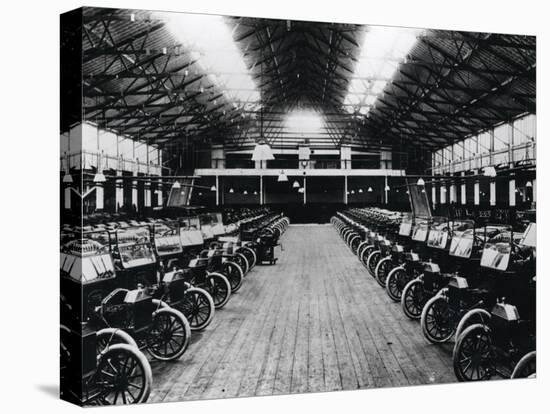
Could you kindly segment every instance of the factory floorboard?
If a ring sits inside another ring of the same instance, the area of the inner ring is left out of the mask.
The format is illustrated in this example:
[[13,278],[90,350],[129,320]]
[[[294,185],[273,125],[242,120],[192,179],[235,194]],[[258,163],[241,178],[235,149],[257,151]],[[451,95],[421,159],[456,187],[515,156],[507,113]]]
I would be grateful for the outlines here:
[[152,361],[154,386],[149,402],[172,401],[327,391],[451,382],[456,381],[451,364],[451,344],[442,347],[430,344],[424,339],[417,321],[410,321],[403,315],[400,305],[391,301],[330,225],[290,226],[281,239],[283,250],[275,249],[280,261],[274,266],[256,266],[247,276],[240,291],[233,295],[227,305],[216,313],[211,325],[202,332],[193,332],[189,348],[179,361],[172,363]]

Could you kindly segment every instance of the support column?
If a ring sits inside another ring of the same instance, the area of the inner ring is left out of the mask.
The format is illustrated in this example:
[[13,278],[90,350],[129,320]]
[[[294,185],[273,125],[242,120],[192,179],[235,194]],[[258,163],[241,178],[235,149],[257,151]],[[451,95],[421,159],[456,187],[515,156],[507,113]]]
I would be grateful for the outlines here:
[[71,190],[72,192],[70,185],[69,185],[65,187],[64,192],[64,208],[68,210],[72,209],[71,208]]
[[[115,211],[118,212],[120,208],[122,208],[124,204],[123,185],[123,181],[121,178],[117,178],[115,184]],[[118,176],[122,176],[122,171],[118,170],[117,169],[116,175]]]
[[305,205],[307,201],[306,192],[307,194],[307,179],[305,175],[304,177],[304,182],[303,187],[304,191],[303,194],[303,204]]
[[96,211],[102,211],[104,208],[104,190],[103,183],[95,183],[95,187],[96,207]]
[[384,178],[384,203],[387,204],[388,204],[389,201],[388,178],[386,175]]
[[342,169],[351,169],[351,147],[347,145],[343,145],[340,149],[341,170]]
[[220,188],[219,177],[217,174],[215,177],[215,184],[216,190],[215,194],[216,200],[216,206],[219,206],[220,204]]
[[515,178],[511,178],[509,181],[509,206],[511,207],[515,207],[516,205],[516,183]]
[[457,188],[456,183],[453,178],[453,182],[451,183],[449,191],[450,191],[449,198],[450,196],[449,200],[450,204],[456,204],[457,202]]
[[263,205],[264,203],[264,196],[263,181],[263,177],[261,174],[259,178],[260,182],[259,184],[260,192],[260,205]]
[[132,196],[131,198],[132,202],[132,206],[135,210],[137,213],[138,209],[138,182],[136,181],[132,181]]
[[461,204],[466,206],[467,202],[466,183],[466,181],[464,178],[465,174],[463,171],[461,174],[462,178],[461,187]]
[[211,168],[225,168],[225,152],[223,146],[212,146],[211,153]]
[[442,180],[440,188],[440,203],[443,204],[441,205],[446,204],[446,185],[444,181],[445,180]]
[[309,146],[300,146],[298,147],[299,169],[306,169],[310,167],[310,158],[311,150]]
[[494,180],[493,179],[490,183],[490,204],[491,206],[495,206],[496,204],[496,181]]
[[432,182],[431,190],[431,194],[432,204],[434,209],[436,208],[437,200],[437,190],[435,182],[436,181]]
[[162,180],[159,180],[157,186],[157,206],[159,207],[163,207],[163,189],[162,191],[163,185]]
[[[474,185],[474,205],[478,206],[479,204],[480,206],[480,187],[479,178],[475,178]],[[474,170],[474,175],[476,175],[478,174],[478,170]]]
[[144,185],[144,206],[145,208],[149,208],[152,206],[151,193],[151,183],[149,182],[145,182]]
[[348,177],[346,174],[344,177],[344,204],[347,205],[348,203]]

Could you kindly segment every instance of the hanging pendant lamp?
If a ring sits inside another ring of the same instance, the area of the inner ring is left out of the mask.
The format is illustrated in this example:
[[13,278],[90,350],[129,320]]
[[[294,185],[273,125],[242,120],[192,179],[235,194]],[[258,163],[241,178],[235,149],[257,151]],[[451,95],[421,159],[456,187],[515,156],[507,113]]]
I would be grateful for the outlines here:
[[277,181],[280,182],[288,182],[288,179],[285,173],[284,174],[284,170],[281,170],[281,171],[278,177]]
[[181,183],[180,185],[179,181],[175,181],[172,185],[172,189],[180,189],[181,187]]
[[300,184],[296,179],[293,183],[293,188],[300,188]]
[[425,182],[423,178],[421,177],[420,177],[417,182],[417,185],[420,186],[424,186],[425,184]]

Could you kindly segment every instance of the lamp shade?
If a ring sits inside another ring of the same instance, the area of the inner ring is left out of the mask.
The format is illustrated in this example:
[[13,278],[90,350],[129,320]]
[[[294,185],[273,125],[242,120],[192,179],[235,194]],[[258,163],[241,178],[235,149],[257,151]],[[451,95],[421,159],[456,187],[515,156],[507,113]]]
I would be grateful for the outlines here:
[[363,189],[361,187],[358,191],[358,193],[363,193]]
[[300,188],[300,184],[299,182],[295,180],[293,183],[293,188]]
[[244,190],[243,193],[243,195],[248,195],[248,191],[246,190]]
[[495,167],[491,166],[487,167],[485,167],[483,172],[484,176],[489,177],[496,177],[497,175],[497,173]]
[[526,187],[533,187],[532,183],[533,182],[529,181],[526,183]]
[[389,185],[386,185],[385,187],[385,191],[390,191],[390,189]]
[[369,192],[373,192],[373,191],[372,187],[369,187],[367,191]]
[[69,183],[67,184],[73,183],[73,179],[71,175],[72,174],[65,174],[63,177],[63,183]]
[[212,185],[210,189],[210,191],[215,192],[217,189],[215,185]]
[[229,193],[234,193],[234,189],[232,188],[230,188],[229,191]]
[[288,179],[286,175],[283,170],[282,170],[279,175],[277,181],[280,182],[287,182],[288,180]]
[[425,184],[425,182],[423,178],[421,177],[420,177],[417,182],[417,185],[420,186],[424,186]]
[[252,154],[252,160],[254,161],[258,161],[273,160],[274,156],[271,149],[269,145],[265,143],[258,143],[255,147]]
[[100,172],[99,172],[95,174],[93,181],[95,183],[102,183],[106,182],[106,178],[104,174]]
[[180,183],[177,181],[176,181],[172,184],[172,188],[175,189],[180,189],[181,187]]

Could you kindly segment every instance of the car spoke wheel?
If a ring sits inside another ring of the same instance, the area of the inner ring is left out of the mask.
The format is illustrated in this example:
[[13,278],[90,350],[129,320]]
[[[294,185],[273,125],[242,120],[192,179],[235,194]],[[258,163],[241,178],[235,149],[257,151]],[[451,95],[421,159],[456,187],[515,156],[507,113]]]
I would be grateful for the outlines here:
[[412,319],[420,319],[423,307],[425,305],[427,298],[423,287],[423,283],[420,279],[416,279],[411,281],[407,284],[403,290],[401,298],[401,303],[403,311],[408,318]]
[[375,251],[374,251],[368,256],[367,261],[367,269],[371,276],[376,277],[375,269],[379,261],[381,256],[381,252],[379,250]]
[[226,305],[230,297],[231,293],[231,286],[229,282],[226,277],[218,273],[210,273],[207,277],[207,290],[212,298],[215,308],[219,309]]
[[383,287],[385,287],[387,277],[392,265],[391,258],[388,257],[381,260],[380,260],[375,269],[375,277],[379,284]]
[[474,324],[465,329],[456,343],[453,352],[453,365],[456,376],[461,381],[476,381],[489,379],[494,371],[494,356],[490,331],[485,325],[479,324]]
[[147,333],[146,342],[148,352],[156,359],[164,361],[171,361],[180,358],[188,347],[189,341],[191,335],[189,323],[183,313],[173,308],[162,308],[154,312],[152,325]]
[[511,377],[512,379],[521,378],[532,378],[536,376],[536,351],[531,351],[522,357],[515,367],[512,373]]
[[99,393],[97,399],[97,403],[101,405],[133,404],[146,402],[150,394],[152,382],[152,374],[150,365],[143,353],[136,348],[126,344],[117,344],[108,348],[105,352],[100,355],[96,373],[94,377],[94,386],[98,389]]
[[180,302],[181,310],[189,322],[191,330],[201,330],[207,327],[210,323],[214,315],[215,306],[212,298],[205,290],[198,288],[190,288],[185,292],[183,300]]
[[237,264],[231,261],[225,261],[222,266],[222,272],[226,277],[229,281],[231,286],[231,292],[234,293],[238,291],[241,288],[243,280],[243,272],[241,267]]
[[435,296],[428,301],[422,310],[421,319],[421,325],[423,333],[428,340],[433,343],[442,343],[448,341],[453,335],[455,331],[455,325],[453,315],[448,302],[446,298],[441,296]]

